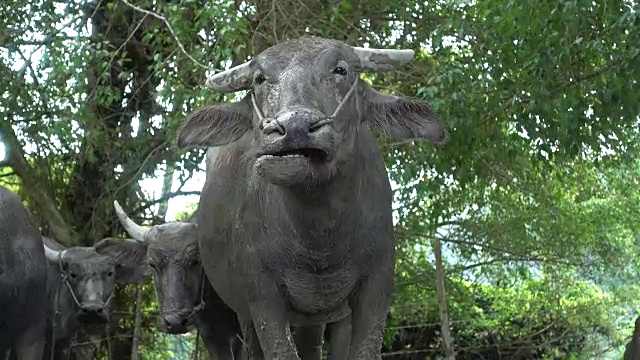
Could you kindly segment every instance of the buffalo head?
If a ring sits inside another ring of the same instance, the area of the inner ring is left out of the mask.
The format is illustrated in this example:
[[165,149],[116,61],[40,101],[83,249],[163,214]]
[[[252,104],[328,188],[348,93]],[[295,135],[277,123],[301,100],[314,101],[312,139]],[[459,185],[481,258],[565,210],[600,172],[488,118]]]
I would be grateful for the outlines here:
[[129,254],[116,258],[97,252],[95,247],[72,247],[58,250],[50,248],[47,244],[47,239],[43,243],[47,261],[58,269],[62,280],[57,295],[76,305],[77,317],[80,322],[86,325],[105,324],[108,320],[108,309],[114,294],[115,283],[128,283],[137,282],[142,279],[135,271],[136,264],[139,260]]
[[202,283],[204,274],[200,264],[196,228],[196,223],[180,222],[170,222],[165,224],[148,227],[139,225],[131,220],[116,201],[114,204],[118,218],[128,233],[134,240],[111,239],[97,245],[101,252],[115,255],[125,253],[135,252],[143,256],[145,265],[151,267],[158,302],[160,307],[160,326],[162,330],[169,333],[178,334],[187,332],[194,323],[196,314],[201,299]]
[[355,141],[359,132],[366,131],[364,127],[376,129],[393,138],[406,140],[424,138],[438,144],[445,143],[447,133],[437,114],[426,105],[411,99],[383,94],[373,89],[359,78],[359,72],[375,71],[382,72],[395,69],[411,61],[415,52],[411,50],[374,49],[349,46],[341,41],[310,37],[306,37],[281,43],[267,49],[250,61],[215,75],[206,81],[208,86],[222,92],[249,91],[239,102],[208,106],[198,109],[189,115],[182,126],[178,139],[178,146],[221,146],[238,140],[246,136],[253,153],[247,155],[254,172],[272,184],[290,186],[316,184],[328,181],[341,172],[344,164],[355,152],[355,146],[366,146]]

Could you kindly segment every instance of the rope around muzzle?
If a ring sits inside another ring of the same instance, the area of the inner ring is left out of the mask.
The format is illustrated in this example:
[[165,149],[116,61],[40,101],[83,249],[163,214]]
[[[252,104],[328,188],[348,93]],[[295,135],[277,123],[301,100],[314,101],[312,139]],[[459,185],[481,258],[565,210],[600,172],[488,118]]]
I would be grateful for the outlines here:
[[[206,279],[205,276],[204,268],[201,268],[200,280],[199,295],[200,299],[199,303],[195,305],[189,315],[185,316],[188,319],[194,316],[203,309],[205,305],[204,296],[204,287]],[[199,341],[200,331],[198,327],[196,326],[195,348],[194,351],[195,360],[198,360],[199,356]],[[157,300],[163,298],[160,296],[159,289],[155,285],[154,281],[154,288]]]
[[[68,289],[78,309],[83,308],[77,297],[68,279],[69,275],[63,268],[62,261],[62,255],[63,251],[59,251],[57,260],[60,272],[60,274],[58,278],[58,282],[56,290],[56,302],[52,319],[52,332],[50,340],[50,360],[54,360],[55,351],[56,325],[56,317],[59,313],[60,303],[60,290],[63,281]],[[114,295],[114,291],[112,291],[109,297],[105,302],[103,307],[106,309],[111,301]],[[107,330],[108,322],[105,326],[105,330]],[[109,359],[111,358],[109,348]]]
[[[350,88],[331,115],[326,117],[322,120],[313,124],[310,130],[313,131],[327,124],[333,123],[340,111],[353,94],[360,78],[357,74]],[[254,111],[255,111],[259,121],[259,125],[261,130],[267,126],[274,124],[283,135],[285,133],[283,126],[278,122],[276,118],[270,117],[265,117],[256,102],[254,91],[251,91],[251,101]]]

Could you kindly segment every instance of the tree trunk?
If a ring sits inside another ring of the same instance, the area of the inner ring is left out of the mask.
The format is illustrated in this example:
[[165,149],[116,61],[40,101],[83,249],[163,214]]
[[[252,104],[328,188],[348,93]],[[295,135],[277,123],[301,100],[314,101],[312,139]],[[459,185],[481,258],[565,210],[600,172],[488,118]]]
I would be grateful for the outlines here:
[[[171,192],[174,181],[173,179],[175,171],[175,164],[168,160],[167,163],[167,169],[165,173],[163,181],[163,185],[160,198],[164,198]],[[168,207],[168,203],[169,199],[166,199],[159,204],[158,217],[162,219],[166,218]]]
[[55,202],[48,193],[44,190],[45,188],[25,158],[22,148],[11,125],[10,119],[6,119],[0,122],[0,135],[4,135],[4,141],[7,148],[8,158],[7,162],[18,176],[21,180],[31,201],[39,213],[41,219],[46,220],[46,224],[54,237],[62,243],[68,246],[79,245],[79,241],[78,236],[73,229],[66,221],[58,209]]
[[142,316],[141,312],[142,308],[142,295],[143,293],[142,288],[142,284],[138,284],[136,287],[136,302],[134,324],[134,330],[132,343],[131,358],[133,360],[138,360],[138,348],[141,337],[141,322]]
[[455,356],[453,346],[453,340],[450,331],[445,290],[445,278],[442,260],[442,252],[440,239],[436,237],[434,239],[434,249],[436,265],[436,287],[438,299],[439,313],[441,325],[441,333],[443,340],[444,351],[447,360],[455,360]]

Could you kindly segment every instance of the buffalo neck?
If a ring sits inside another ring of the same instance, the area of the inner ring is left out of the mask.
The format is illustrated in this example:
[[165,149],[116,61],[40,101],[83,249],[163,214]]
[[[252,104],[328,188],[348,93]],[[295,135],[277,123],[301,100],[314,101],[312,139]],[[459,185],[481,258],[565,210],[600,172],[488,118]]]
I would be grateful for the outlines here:
[[352,199],[353,195],[348,193],[347,189],[341,186],[350,187],[350,181],[334,181],[327,184],[323,184],[315,187],[312,191],[306,191],[302,189],[294,189],[280,188],[275,191],[280,193],[278,197],[286,214],[289,214],[289,219],[294,227],[311,231],[321,231],[335,227],[337,219],[342,219],[348,214],[353,203]]

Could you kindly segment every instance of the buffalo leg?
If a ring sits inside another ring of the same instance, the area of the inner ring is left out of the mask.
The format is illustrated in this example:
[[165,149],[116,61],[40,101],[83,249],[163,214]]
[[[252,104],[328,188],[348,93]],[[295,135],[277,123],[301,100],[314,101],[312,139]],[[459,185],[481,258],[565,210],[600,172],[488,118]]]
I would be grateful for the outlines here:
[[260,346],[265,357],[270,360],[301,360],[298,356],[291,332],[286,319],[284,305],[278,300],[256,302],[249,305],[251,317]]
[[322,344],[324,329],[324,325],[309,325],[305,326],[299,326],[294,328],[295,333],[294,336],[296,347],[298,350],[299,355],[302,360],[321,360],[322,356]]
[[253,322],[249,319],[242,319],[239,317],[238,319],[241,325],[243,336],[242,342],[241,360],[264,360],[264,355],[261,348],[257,334],[254,327]]
[[13,347],[12,353],[15,353],[15,358],[18,360],[41,360],[43,356],[45,341],[45,320],[43,319],[39,323],[28,330],[18,338]]
[[327,360],[349,360],[348,356],[351,343],[351,334],[352,330],[351,321],[351,315],[349,315],[344,318],[336,322],[327,324],[328,342],[328,355]]
[[239,335],[236,335],[235,338],[231,339],[231,345],[230,343],[232,354],[233,352],[233,359],[236,360],[245,360],[247,357],[245,349],[243,342],[244,341],[239,338]]
[[391,300],[391,293],[393,285],[393,269],[371,274],[361,285],[359,290],[350,301],[352,312],[352,333],[350,350],[348,360],[381,360],[381,353],[383,330]]

